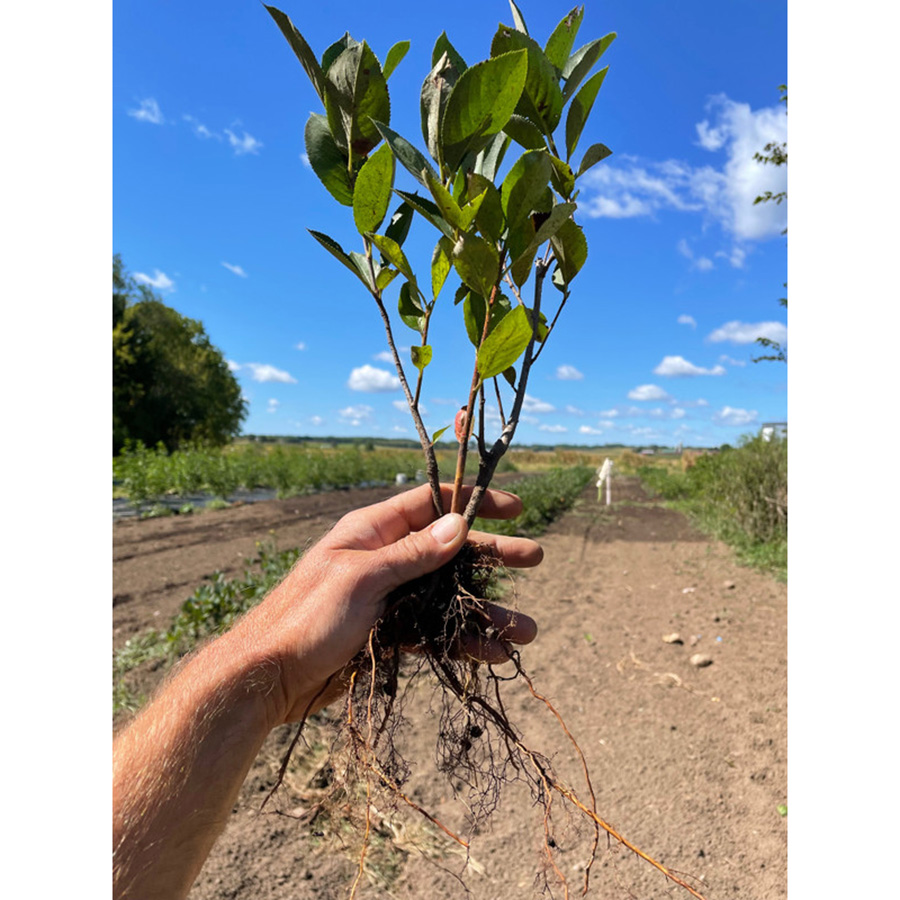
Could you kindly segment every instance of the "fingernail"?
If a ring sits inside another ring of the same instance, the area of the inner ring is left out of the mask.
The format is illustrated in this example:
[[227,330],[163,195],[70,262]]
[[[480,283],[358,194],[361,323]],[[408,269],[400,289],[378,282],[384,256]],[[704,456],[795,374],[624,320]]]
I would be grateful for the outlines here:
[[432,527],[432,534],[436,541],[443,544],[448,544],[453,542],[460,533],[465,521],[463,517],[456,513],[449,513],[440,518]]

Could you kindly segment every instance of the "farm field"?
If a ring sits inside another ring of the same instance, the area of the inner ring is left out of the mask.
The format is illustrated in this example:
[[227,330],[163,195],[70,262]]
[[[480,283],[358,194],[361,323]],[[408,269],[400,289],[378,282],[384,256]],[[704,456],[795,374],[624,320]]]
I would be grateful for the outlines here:
[[[509,596],[539,623],[539,637],[521,653],[536,688],[550,698],[581,745],[590,768],[600,815],[645,852],[686,874],[708,898],[777,898],[786,896],[787,821],[777,809],[787,802],[787,601],[785,584],[735,563],[732,550],[695,532],[682,515],[648,500],[637,479],[618,475],[613,481],[613,507],[598,505],[594,486],[586,487],[575,507],[539,538],[546,552],[542,565],[518,576]],[[113,648],[150,628],[164,629],[187,596],[214,570],[237,577],[260,543],[274,540],[278,548],[303,547],[319,538],[344,513],[403,489],[394,486],[330,492],[264,502],[190,516],[117,522],[114,527]],[[261,815],[258,811],[293,732],[289,727],[273,733],[254,765],[226,831],[190,893],[191,900],[222,898],[347,898],[357,866],[357,840],[331,820],[313,819],[328,724],[326,713],[308,731],[310,747],[296,759],[285,783]],[[468,868],[453,844],[425,822],[380,809],[359,897],[457,898],[465,894],[458,877],[463,874],[472,897],[496,900],[540,896],[542,823],[528,793],[513,780],[488,826],[472,837]],[[455,831],[466,831],[467,812],[451,785],[436,773],[433,755],[436,720],[427,683],[407,699],[410,728],[403,743],[414,770],[407,792]],[[688,896],[643,862],[603,840],[588,896],[612,900],[633,895],[645,899]],[[511,719],[521,727],[529,744],[550,756],[563,775],[580,788],[574,755],[556,721],[516,682],[505,701]],[[573,894],[579,891],[585,843],[564,824],[554,836]],[[149,692],[164,672],[150,667],[140,673],[142,690]],[[698,669],[688,661],[695,652],[709,655],[713,664]],[[684,643],[662,641],[676,631]]]

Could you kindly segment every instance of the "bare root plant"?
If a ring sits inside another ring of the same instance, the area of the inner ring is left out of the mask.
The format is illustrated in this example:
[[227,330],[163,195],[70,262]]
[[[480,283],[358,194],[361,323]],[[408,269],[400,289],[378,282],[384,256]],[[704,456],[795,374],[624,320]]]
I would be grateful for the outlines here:
[[[590,74],[616,35],[612,33],[572,50],[585,10],[578,6],[560,21],[543,48],[529,35],[521,11],[511,2],[514,26],[501,25],[492,39],[489,58],[469,67],[444,33],[437,39],[419,100],[423,135],[431,161],[391,127],[388,79],[409,48],[407,40],[390,47],[383,66],[367,44],[346,34],[317,57],[285,13],[267,7],[312,82],[325,114],[312,113],[304,130],[309,164],[336,202],[351,208],[363,252],[347,251],[333,238],[312,230],[311,235],[362,283],[374,300],[422,448],[436,517],[445,513],[433,444],[450,425],[429,436],[421,419],[420,400],[425,372],[438,355],[428,338],[436,302],[452,272],[460,279],[454,298],[474,350],[473,374],[454,424],[458,450],[450,512],[462,513],[471,526],[498,464],[512,442],[524,406],[529,373],[556,328],[573,280],[587,260],[587,242],[574,217],[577,179],[612,152],[600,142],[589,146],[575,170],[571,161],[609,66]],[[485,598],[498,564],[486,547],[468,544],[450,565],[394,591],[363,649],[342,674],[346,684],[339,736],[329,762],[333,788],[349,806],[362,797],[362,847],[351,897],[359,892],[377,810],[387,802],[406,807],[441,831],[468,856],[470,844],[406,792],[411,770],[396,741],[404,722],[401,670],[410,674],[409,685],[428,672],[439,686],[438,766],[445,775],[464,786],[471,831],[496,809],[503,787],[512,780],[528,783],[543,825],[544,887],[569,897],[572,889],[560,863],[554,823],[560,815],[588,824],[588,847],[579,892],[586,895],[603,835],[627,848],[695,897],[702,896],[686,880],[630,843],[599,815],[586,757],[553,704],[537,689],[514,649],[508,650],[509,676],[474,660],[466,648],[498,636]],[[548,757],[527,744],[503,703],[507,682],[518,680],[557,722],[581,769],[583,785],[578,791],[558,776]],[[438,230],[427,287],[418,279],[403,249],[414,215]],[[394,336],[396,318],[420,338],[409,354],[416,380],[410,382]],[[464,507],[462,486],[470,443],[479,456],[475,485]],[[413,193],[394,186],[397,161],[419,186]],[[485,409],[495,402],[501,433],[488,441]],[[396,317],[388,314],[386,290],[400,278]],[[548,278],[559,296],[549,317],[543,291]],[[278,773],[280,785],[303,726],[302,722]],[[504,170],[504,157],[514,142],[524,151]],[[568,104],[562,153],[554,136]],[[394,196],[401,202],[387,217]]]

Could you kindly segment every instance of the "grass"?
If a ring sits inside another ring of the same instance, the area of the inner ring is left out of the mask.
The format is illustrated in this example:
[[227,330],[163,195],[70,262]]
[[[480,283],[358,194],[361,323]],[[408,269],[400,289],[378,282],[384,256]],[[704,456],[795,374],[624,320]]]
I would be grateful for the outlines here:
[[744,439],[740,446],[717,454],[699,457],[682,471],[672,466],[644,465],[635,469],[646,488],[669,501],[669,505],[687,514],[700,530],[731,545],[736,551],[740,562],[771,573],[783,580],[787,577],[787,440],[782,438],[769,441],[757,437]]

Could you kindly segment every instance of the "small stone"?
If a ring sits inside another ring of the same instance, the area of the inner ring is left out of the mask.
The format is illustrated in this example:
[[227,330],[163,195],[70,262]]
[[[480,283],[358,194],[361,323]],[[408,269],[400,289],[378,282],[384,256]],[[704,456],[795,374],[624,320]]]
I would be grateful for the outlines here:
[[723,583],[723,588],[730,590],[735,589],[736,585],[735,581],[728,580]]
[[692,646],[696,646],[696,645],[699,641],[701,639],[701,635],[696,635],[696,634],[691,636],[690,641],[690,645]]
[[712,658],[704,654],[697,653],[691,656],[689,661],[691,665],[699,668],[711,665],[713,661]]
[[683,644],[683,639],[679,633],[675,632],[670,634],[664,635],[662,638],[663,642],[670,644]]
[[682,591],[683,595],[684,594],[692,593],[696,591],[696,587],[685,587]]

